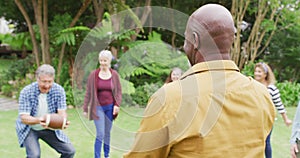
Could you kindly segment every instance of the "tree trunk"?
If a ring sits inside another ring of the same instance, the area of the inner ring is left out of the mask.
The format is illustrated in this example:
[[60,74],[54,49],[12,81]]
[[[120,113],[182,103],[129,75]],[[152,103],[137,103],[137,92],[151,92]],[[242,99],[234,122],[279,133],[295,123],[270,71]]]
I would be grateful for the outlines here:
[[103,3],[98,3],[98,0],[93,0],[93,3],[95,14],[97,18],[96,25],[100,23],[102,20],[102,19],[104,12],[104,7]]
[[38,43],[36,39],[35,33],[33,29],[33,26],[27,13],[25,9],[20,1],[21,0],[15,0],[15,2],[21,12],[24,17],[28,27],[31,38],[32,44],[33,44],[33,48],[32,52],[34,56],[35,60],[35,61],[38,67],[40,65],[38,49]]
[[[76,15],[73,19],[69,26],[70,27],[76,26],[75,25],[76,23],[80,17],[84,12],[87,8],[91,2],[91,0],[85,0],[81,7],[78,11]],[[66,43],[63,43],[61,49],[59,56],[59,61],[58,65],[57,72],[56,82],[59,83],[60,83],[60,77],[62,66],[63,61],[65,52]],[[71,62],[70,65],[71,70],[73,69],[73,65]],[[69,75],[70,73],[71,81],[73,76],[71,75],[74,73],[70,72]],[[72,56],[69,57],[72,58]],[[72,82],[71,83],[72,85]]]
[[[231,11],[237,28],[236,33],[236,37],[232,48],[231,55],[232,60],[236,62],[241,70],[248,61],[254,61],[259,55],[263,53],[268,46],[273,36],[276,29],[275,28],[279,19],[279,18],[276,14],[279,4],[277,7],[271,6],[267,0],[262,0],[257,3],[256,15],[256,19],[252,27],[248,38],[246,42],[243,42],[241,47],[241,41],[240,37],[241,33],[240,23],[244,20],[245,13],[249,6],[250,0],[233,0],[232,5]],[[267,19],[274,22],[274,27],[271,31],[265,43],[263,43],[263,40],[266,36],[268,29],[262,26],[263,21]],[[272,4],[276,6],[278,4]]]
[[[276,30],[275,28],[273,29],[272,30],[270,34],[266,40],[266,43],[264,45],[256,55],[257,56],[261,55],[265,50],[268,46]],[[273,9],[271,14],[269,20],[274,20],[274,18],[275,18],[274,27],[277,26],[278,20],[279,20],[279,16],[277,16],[276,15],[277,9]],[[259,42],[261,43],[265,34],[266,34],[266,29],[264,29],[262,34],[264,34],[260,37]],[[276,16],[276,19],[275,17]]]
[[35,15],[35,19],[39,28],[41,39],[41,43],[42,59],[43,63],[47,64],[51,64],[50,51],[50,47],[48,29],[48,7],[47,9],[48,5],[47,0],[32,0],[33,7]]
[[35,18],[37,25],[38,25],[41,38],[41,45],[42,57],[42,61],[43,63],[47,63],[46,59],[45,48],[45,41],[44,34],[45,34],[43,25],[42,16],[42,0],[32,0],[32,3],[34,11]]
[[44,47],[45,59],[46,63],[51,64],[50,49],[49,33],[48,30],[48,0],[43,0],[43,22],[44,38]]
[[[148,18],[149,14],[151,14],[151,9],[150,4],[151,6],[151,0],[146,0],[143,14],[140,20],[141,21],[141,25],[143,26]],[[139,33],[141,30],[141,28],[137,27],[135,30],[136,34],[140,34]],[[132,37],[131,35],[131,40],[134,41],[135,41],[137,37],[138,36],[134,35]]]
[[240,25],[244,18],[245,14],[250,2],[250,0],[233,0],[232,3],[231,11],[233,18],[235,22],[236,30],[236,35],[231,51],[231,59],[237,64],[240,69],[244,66],[245,62],[247,62],[248,58],[248,55],[246,51],[245,50],[245,44],[242,44],[242,48],[241,45],[241,29]]
[[[171,23],[172,29],[172,35],[171,42],[173,50],[175,50],[176,46],[175,44],[176,34],[175,22],[174,17],[173,10],[170,12],[172,12],[171,15],[171,21],[172,25]],[[169,8],[173,8],[175,3],[175,0],[172,1],[172,2],[169,0],[168,0],[168,4]]]

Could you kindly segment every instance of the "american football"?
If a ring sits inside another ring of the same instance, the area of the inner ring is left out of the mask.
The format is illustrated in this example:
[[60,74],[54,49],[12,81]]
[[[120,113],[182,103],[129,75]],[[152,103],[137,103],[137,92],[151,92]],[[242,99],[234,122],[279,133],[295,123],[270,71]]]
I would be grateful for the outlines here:
[[66,124],[67,122],[66,118],[63,117],[55,113],[51,114],[46,114],[44,117],[44,121],[49,128],[56,129],[65,129]]

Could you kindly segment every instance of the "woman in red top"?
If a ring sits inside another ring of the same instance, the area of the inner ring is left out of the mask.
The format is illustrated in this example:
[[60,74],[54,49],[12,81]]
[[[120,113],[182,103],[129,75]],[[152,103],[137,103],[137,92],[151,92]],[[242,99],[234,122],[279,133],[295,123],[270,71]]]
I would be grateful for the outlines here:
[[111,68],[112,55],[110,51],[104,50],[99,53],[99,58],[100,68],[97,69],[91,72],[88,78],[86,92],[84,100],[83,111],[84,116],[94,121],[96,128],[96,137],[94,147],[94,158],[101,158],[101,152],[102,142],[104,142],[103,148],[105,157],[109,157],[110,147],[110,133],[112,125],[112,121],[117,117],[119,111],[122,98],[122,93],[119,75],[116,71]]

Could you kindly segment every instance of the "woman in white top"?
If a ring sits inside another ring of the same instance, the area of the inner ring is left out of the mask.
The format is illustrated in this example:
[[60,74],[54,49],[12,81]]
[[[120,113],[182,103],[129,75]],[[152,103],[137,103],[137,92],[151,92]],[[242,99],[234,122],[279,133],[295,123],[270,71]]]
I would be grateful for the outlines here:
[[[281,100],[280,93],[279,89],[275,86],[275,84],[276,80],[271,68],[265,63],[261,63],[263,62],[255,64],[254,75],[255,80],[256,80],[263,84],[267,87],[270,94],[273,102],[278,112],[279,113],[280,113],[286,125],[288,126],[292,124],[292,122],[288,117],[284,106]],[[272,158],[272,150],[270,140],[271,135],[272,131],[271,131],[266,140],[265,155],[266,158]]]

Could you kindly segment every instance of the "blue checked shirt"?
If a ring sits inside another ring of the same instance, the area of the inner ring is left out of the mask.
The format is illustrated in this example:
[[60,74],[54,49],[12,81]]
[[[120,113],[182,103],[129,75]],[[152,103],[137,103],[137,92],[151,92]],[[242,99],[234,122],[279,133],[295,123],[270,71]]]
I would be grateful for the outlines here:
[[[39,104],[38,98],[40,91],[38,87],[38,82],[31,83],[33,84],[28,85],[21,91],[19,99],[19,116],[16,121],[16,130],[20,146],[20,147],[24,147],[23,146],[24,141],[28,134],[30,130],[30,126],[22,123],[20,117],[21,114],[29,114],[32,116],[36,116],[38,111],[38,102]],[[48,108],[48,112],[51,113],[57,113],[58,109],[62,110],[66,110],[66,97],[64,89],[59,85],[55,83],[54,82],[50,90],[47,95]],[[56,135],[58,139],[64,142],[70,142],[66,135],[61,131],[63,130],[55,130]]]

